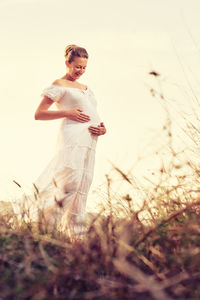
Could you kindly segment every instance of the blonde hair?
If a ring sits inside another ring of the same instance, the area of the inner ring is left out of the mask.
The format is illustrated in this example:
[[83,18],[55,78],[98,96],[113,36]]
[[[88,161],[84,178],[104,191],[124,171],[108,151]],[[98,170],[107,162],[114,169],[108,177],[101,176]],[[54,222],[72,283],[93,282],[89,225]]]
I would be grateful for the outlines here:
[[73,45],[70,45],[66,46],[64,54],[65,60],[69,60],[68,61],[70,64],[74,59],[74,57],[79,57],[88,58],[89,56],[85,48],[77,46],[78,45],[71,44]]

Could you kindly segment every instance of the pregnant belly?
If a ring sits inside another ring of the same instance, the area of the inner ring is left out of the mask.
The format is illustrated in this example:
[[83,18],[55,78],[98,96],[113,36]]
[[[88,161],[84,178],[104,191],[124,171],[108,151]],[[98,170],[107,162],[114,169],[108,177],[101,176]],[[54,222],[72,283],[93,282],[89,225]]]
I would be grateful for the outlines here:
[[90,117],[90,121],[86,122],[80,122],[65,118],[67,119],[65,119],[66,121],[64,122],[68,125],[73,124],[83,124],[88,123],[90,127],[90,125],[96,125],[96,126],[100,124],[101,120],[99,115],[96,109],[97,108],[85,107],[80,107],[82,110],[82,112]]
[[73,121],[74,122],[68,122],[69,120],[62,119],[64,120],[61,124],[58,136],[57,143],[57,147],[61,148],[70,146],[74,146],[76,145],[88,147],[96,149],[95,148],[98,137],[91,134],[88,128],[88,127],[92,125],[96,126],[99,125],[99,122],[95,122],[91,120],[87,122],[82,123]]
[[100,125],[100,119],[92,119],[92,117],[89,121],[85,122],[80,122],[72,120],[69,120],[69,119],[64,122],[65,124],[65,126],[72,125],[77,126],[75,125],[80,126],[80,124],[84,126],[85,126],[86,123],[88,126],[88,127],[92,125],[96,126]]

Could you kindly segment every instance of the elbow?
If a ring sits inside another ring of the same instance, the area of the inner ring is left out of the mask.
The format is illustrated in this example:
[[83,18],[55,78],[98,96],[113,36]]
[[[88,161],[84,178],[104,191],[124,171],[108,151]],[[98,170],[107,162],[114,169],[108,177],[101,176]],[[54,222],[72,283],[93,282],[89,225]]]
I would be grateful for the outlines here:
[[36,112],[34,116],[35,121],[36,120],[37,120],[41,119],[39,118],[39,114]]
[[34,118],[36,120],[41,120],[43,115],[43,111],[39,109],[35,111]]

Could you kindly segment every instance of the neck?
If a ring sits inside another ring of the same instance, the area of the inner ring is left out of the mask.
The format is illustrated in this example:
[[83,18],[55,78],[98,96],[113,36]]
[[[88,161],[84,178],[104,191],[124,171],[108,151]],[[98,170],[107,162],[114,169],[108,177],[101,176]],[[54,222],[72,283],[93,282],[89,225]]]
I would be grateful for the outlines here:
[[67,73],[64,78],[71,81],[74,81],[77,80],[72,77],[71,76],[69,73]]

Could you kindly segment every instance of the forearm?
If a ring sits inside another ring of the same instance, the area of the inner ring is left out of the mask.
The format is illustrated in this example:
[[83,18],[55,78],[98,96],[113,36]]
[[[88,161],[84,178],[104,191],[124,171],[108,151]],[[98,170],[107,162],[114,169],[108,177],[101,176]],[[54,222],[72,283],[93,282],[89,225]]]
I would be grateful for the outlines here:
[[52,120],[56,119],[65,118],[68,116],[68,111],[66,110],[57,110],[53,111],[47,110],[42,110],[37,113],[35,113],[35,120]]

